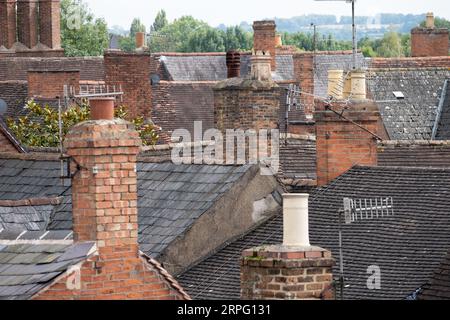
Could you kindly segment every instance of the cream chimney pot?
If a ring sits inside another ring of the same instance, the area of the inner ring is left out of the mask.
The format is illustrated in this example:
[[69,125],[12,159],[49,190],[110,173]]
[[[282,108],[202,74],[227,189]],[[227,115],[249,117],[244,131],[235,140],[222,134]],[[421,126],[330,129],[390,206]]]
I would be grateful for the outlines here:
[[431,29],[435,28],[435,21],[434,14],[431,12],[429,12],[426,17],[426,28]]
[[257,51],[256,54],[252,55],[251,60],[251,80],[268,81],[272,81],[271,66],[271,56],[269,52]]
[[351,99],[354,100],[365,100],[366,98],[366,78],[365,71],[361,70],[360,71],[356,70],[358,71],[353,71],[351,75]]
[[335,98],[339,100],[343,98],[344,75],[342,74],[344,74],[343,70],[329,70],[328,73],[328,96],[334,97]]
[[309,234],[309,217],[308,208],[309,194],[283,194],[284,233],[284,237],[283,246],[310,247]]

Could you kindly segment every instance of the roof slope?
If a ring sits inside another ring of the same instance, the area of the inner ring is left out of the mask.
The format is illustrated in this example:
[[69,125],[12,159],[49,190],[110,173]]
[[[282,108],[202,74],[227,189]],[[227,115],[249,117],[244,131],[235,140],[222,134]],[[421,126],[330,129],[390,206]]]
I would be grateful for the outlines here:
[[[352,54],[320,54],[320,53],[315,56],[314,85],[315,95],[321,97],[327,97],[328,87],[328,70],[335,69],[347,71],[352,70],[353,58]],[[358,52],[357,57],[357,68],[364,68],[367,64],[363,54]]]
[[[162,55],[160,59],[171,81],[219,81],[227,79],[226,57],[224,53],[216,53],[218,54],[178,55]],[[274,81],[286,80],[290,80],[294,79],[293,68],[293,60],[292,55],[276,55],[277,70],[273,74]],[[250,70],[250,54],[241,55],[241,76],[245,76],[249,74]]]
[[[372,69],[369,75],[368,86],[373,98],[378,103],[384,124],[389,135],[392,140],[431,140],[432,133],[436,118],[439,102],[445,79],[450,77],[450,70],[446,69],[429,69],[424,68],[420,69]],[[405,99],[398,100],[393,96],[395,91],[403,92]]]
[[90,251],[94,248],[95,244],[90,242],[70,245],[62,243],[60,244],[34,244],[30,243],[5,245],[0,241],[0,300],[24,300],[29,299],[47,286],[56,278],[68,270],[68,268],[84,260],[88,257]]
[[[206,212],[250,170],[252,166],[177,165],[170,162],[160,163],[146,163],[142,162],[137,164],[138,174],[138,216],[140,249],[153,258],[158,256],[173,240],[187,232],[197,219]],[[41,208],[37,206],[23,206],[16,208],[0,208],[0,229],[3,221],[5,226],[12,227],[22,230],[72,230],[72,210],[70,182],[65,181],[65,185],[61,185],[58,161],[42,161],[7,159],[0,159],[0,200],[20,200],[34,198],[62,197],[61,201],[50,207]],[[20,216],[11,217],[11,210],[21,212]]]
[[[393,196],[396,216],[384,219],[345,225],[343,229],[345,268],[348,287],[345,293],[346,299],[404,299],[428,282],[450,247],[450,214],[448,210],[450,203],[450,169],[389,168],[373,167],[355,167],[328,186],[314,192],[310,199],[310,227],[311,243],[332,250],[334,257],[338,258],[338,235],[337,216],[344,197],[365,198]],[[257,246],[281,243],[282,233],[282,216],[278,215],[260,227],[222,249],[180,276],[179,281],[194,299],[238,299],[240,290],[239,258],[242,250]],[[366,288],[367,268],[373,265],[381,266],[382,274],[382,291],[371,291]],[[336,268],[333,273],[339,274]]]
[[450,300],[450,251],[444,259],[439,267],[434,274],[430,282],[422,288],[422,290],[419,295],[419,300]]
[[378,145],[378,166],[420,167],[450,168],[450,141],[384,141]]
[[444,101],[442,101],[442,109],[440,117],[436,135],[436,140],[450,140],[450,80],[447,80],[447,85],[446,83],[447,90],[444,97]]

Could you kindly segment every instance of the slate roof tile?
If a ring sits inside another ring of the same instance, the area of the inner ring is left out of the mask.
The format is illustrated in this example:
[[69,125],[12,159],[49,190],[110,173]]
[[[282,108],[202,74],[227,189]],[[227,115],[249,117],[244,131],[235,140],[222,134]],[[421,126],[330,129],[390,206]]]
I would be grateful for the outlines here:
[[[389,167],[355,167],[328,186],[317,190],[310,197],[310,242],[332,251],[334,257],[338,258],[338,237],[337,214],[344,197],[360,198],[383,197],[391,196],[394,200],[395,215],[390,218],[345,225],[343,229],[345,269],[348,287],[344,293],[347,299],[405,299],[430,281],[433,273],[439,266],[450,246],[450,223],[448,207],[450,203],[450,169],[407,168]],[[243,250],[258,246],[282,243],[283,218],[281,213],[254,230],[230,243],[224,244],[223,248],[188,270],[179,277],[179,281],[194,299],[240,299],[240,256]],[[367,290],[367,267],[371,265],[379,265],[382,270],[382,290]],[[333,274],[338,275],[337,266]]]

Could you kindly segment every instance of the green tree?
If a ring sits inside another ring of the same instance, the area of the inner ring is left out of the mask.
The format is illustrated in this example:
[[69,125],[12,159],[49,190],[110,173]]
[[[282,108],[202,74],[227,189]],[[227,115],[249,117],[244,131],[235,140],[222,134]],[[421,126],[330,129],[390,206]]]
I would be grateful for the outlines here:
[[157,15],[153,24],[151,27],[151,31],[157,32],[161,30],[169,24],[167,18],[166,13],[164,10],[160,10],[157,14]]
[[378,55],[382,57],[400,57],[404,56],[404,50],[402,46],[402,43],[400,35],[397,32],[391,31],[387,33],[386,33],[381,41],[381,44],[377,51]]
[[137,18],[135,18],[132,22],[130,29],[130,35],[129,33],[130,38],[135,39],[136,33],[141,32],[146,32],[146,28],[144,24]]
[[95,56],[102,55],[105,49],[107,49],[109,44],[109,38],[107,24],[104,19],[96,19],[89,10],[86,4],[79,0],[61,0],[61,35],[62,47],[64,48],[66,56]]
[[[10,129],[23,144],[30,147],[58,147],[60,143],[59,134],[59,115],[57,110],[48,106],[42,106],[30,100],[25,107],[29,111],[28,115],[19,117],[17,120],[11,118],[7,119],[7,123]],[[132,122],[139,133],[144,145],[154,145],[159,138],[157,132],[152,124],[145,121],[143,117],[138,117],[133,119],[129,119],[126,107],[122,106],[116,109],[115,114],[116,118],[126,119]],[[83,104],[80,106],[72,106],[61,113],[62,133],[62,138],[64,138],[72,127],[78,123],[90,119],[90,110],[88,104]]]

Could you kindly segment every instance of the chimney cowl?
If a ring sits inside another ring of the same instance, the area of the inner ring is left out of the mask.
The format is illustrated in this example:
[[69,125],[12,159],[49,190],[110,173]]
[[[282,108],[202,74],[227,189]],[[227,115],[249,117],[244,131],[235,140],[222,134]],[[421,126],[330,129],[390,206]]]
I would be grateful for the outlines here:
[[434,14],[433,12],[429,12],[428,14],[427,12],[426,21],[426,28],[430,29],[434,29],[435,27],[435,21]]
[[113,120],[114,118],[114,108],[115,98],[111,98],[103,97],[101,98],[93,98],[89,99],[90,109],[91,115],[91,119],[96,121],[97,120]]
[[143,49],[145,46],[145,32],[137,32],[135,36],[136,45],[136,49]]
[[235,78],[240,77],[241,59],[240,54],[241,53],[235,50],[231,50],[226,53],[227,78]]
[[309,194],[283,194],[283,199],[284,235],[283,246],[310,247],[309,234],[309,214],[308,210]]

